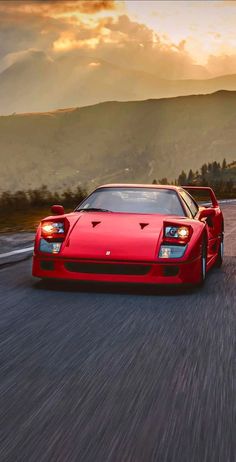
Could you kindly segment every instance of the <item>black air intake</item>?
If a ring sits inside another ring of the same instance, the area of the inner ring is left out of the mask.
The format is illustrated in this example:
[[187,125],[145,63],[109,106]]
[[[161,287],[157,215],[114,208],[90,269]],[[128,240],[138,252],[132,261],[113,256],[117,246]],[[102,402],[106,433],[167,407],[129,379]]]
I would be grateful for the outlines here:
[[83,273],[98,274],[105,274],[128,275],[145,275],[150,271],[151,267],[147,265],[133,264],[124,264],[120,263],[116,264],[106,263],[81,262],[80,262],[65,262],[65,267],[68,271],[73,272]]

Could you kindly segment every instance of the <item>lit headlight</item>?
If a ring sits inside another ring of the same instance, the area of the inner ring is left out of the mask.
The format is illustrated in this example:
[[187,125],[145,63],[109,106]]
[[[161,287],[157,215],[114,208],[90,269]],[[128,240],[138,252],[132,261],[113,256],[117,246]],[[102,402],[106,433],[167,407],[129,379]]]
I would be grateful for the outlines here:
[[159,253],[159,258],[181,258],[184,254],[187,246],[186,245],[182,246],[172,245],[161,245]]
[[177,231],[178,237],[183,238],[187,238],[189,235],[189,229],[186,227],[179,227]]
[[49,242],[44,239],[41,238],[40,240],[40,244],[39,249],[41,252],[57,254],[60,251],[62,243],[60,242]]
[[41,223],[41,237],[48,241],[54,241],[59,242],[64,240],[66,235],[65,222],[65,221],[56,222],[50,221],[46,221]]
[[42,224],[42,231],[43,233],[48,235],[55,234],[63,234],[64,232],[64,223],[62,222],[46,222]]
[[189,237],[189,228],[185,226],[178,227],[172,226],[166,226],[165,229],[165,234],[164,232],[165,237],[169,238],[186,239]]

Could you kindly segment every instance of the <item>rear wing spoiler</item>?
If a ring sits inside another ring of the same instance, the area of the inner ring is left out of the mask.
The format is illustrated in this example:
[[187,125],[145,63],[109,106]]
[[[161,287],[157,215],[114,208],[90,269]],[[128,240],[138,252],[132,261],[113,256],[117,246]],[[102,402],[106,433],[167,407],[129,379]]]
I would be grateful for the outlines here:
[[197,193],[198,191],[203,193],[206,192],[206,196],[207,194],[210,198],[213,207],[217,207],[219,205],[217,199],[213,190],[209,187],[191,186],[182,186],[182,188],[189,192],[191,195],[191,191]]

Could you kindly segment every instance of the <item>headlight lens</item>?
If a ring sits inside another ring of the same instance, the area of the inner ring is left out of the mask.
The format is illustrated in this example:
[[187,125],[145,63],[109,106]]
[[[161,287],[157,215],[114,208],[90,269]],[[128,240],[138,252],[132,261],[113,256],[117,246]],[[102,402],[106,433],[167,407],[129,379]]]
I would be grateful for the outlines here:
[[182,246],[172,245],[161,245],[159,253],[159,258],[181,258],[184,254],[187,246],[186,245]]
[[64,223],[62,222],[46,222],[42,224],[42,230],[43,234],[49,235],[56,234],[62,234],[65,232],[64,227]]
[[60,222],[54,221],[56,222],[50,221],[46,221],[41,223],[41,236],[46,240],[51,241],[55,241],[59,242],[64,240],[66,235],[65,224],[64,220]]
[[62,243],[60,242],[49,242],[42,238],[41,237],[40,242],[39,250],[42,252],[55,254],[59,253],[59,252],[61,248]]
[[165,229],[165,234],[164,232],[165,237],[169,238],[186,239],[189,237],[189,228],[185,226],[178,227],[174,226],[166,226]]
[[183,227],[178,228],[177,233],[179,238],[188,238],[189,234],[189,230],[188,228],[183,226]]

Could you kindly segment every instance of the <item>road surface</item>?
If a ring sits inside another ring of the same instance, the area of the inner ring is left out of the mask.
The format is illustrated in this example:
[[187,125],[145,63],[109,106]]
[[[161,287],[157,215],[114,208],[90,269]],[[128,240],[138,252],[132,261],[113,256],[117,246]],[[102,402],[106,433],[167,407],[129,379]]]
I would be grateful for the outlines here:
[[203,289],[190,292],[172,291],[149,292],[148,288],[135,288],[96,286],[56,286],[50,291],[30,276],[31,260],[2,267],[0,274],[0,461],[25,462],[225,462],[236,462],[236,370],[235,365],[236,337],[236,205],[227,204],[222,207],[225,214],[226,229],[225,262],[221,270],[211,270]]

